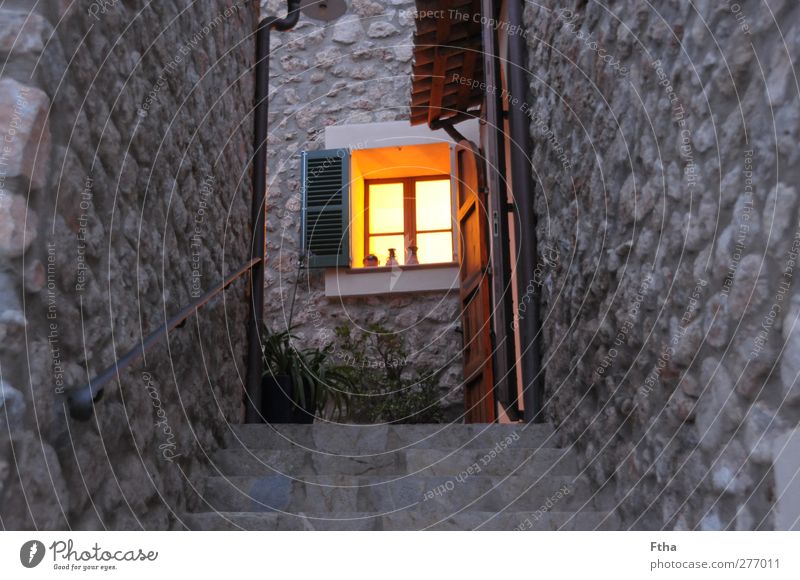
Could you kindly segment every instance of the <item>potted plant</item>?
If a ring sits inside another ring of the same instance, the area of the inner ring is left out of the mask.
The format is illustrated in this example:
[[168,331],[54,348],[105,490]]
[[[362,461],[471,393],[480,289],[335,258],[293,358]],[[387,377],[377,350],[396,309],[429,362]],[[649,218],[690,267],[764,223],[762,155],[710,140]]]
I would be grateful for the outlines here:
[[410,348],[403,336],[391,332],[380,324],[371,324],[366,329],[353,332],[349,326],[341,326],[336,329],[336,354],[346,363],[336,370],[347,376],[350,395],[347,399],[347,420],[357,423],[438,423],[443,421],[444,413],[441,404],[441,394],[440,385],[442,370],[435,371],[429,367],[410,361]]
[[265,328],[262,337],[262,350],[264,365],[264,371],[262,377],[262,391],[261,412],[266,421],[270,423],[294,423],[294,381],[292,375],[295,354],[291,346],[291,336],[289,332],[272,333]]
[[262,376],[262,399],[261,412],[267,422],[274,423],[312,423],[317,413],[327,412],[340,414],[347,400],[348,388],[348,377],[335,366],[327,364],[327,351],[317,349],[298,349],[292,343],[295,338],[289,330],[273,333],[265,329],[262,341],[262,349],[265,370]]

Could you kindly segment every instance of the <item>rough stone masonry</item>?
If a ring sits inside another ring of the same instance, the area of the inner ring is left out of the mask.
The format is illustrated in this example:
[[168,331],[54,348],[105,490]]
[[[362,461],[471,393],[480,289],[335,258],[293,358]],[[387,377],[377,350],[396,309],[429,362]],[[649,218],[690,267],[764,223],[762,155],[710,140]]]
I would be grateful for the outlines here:
[[562,258],[542,283],[544,355],[549,416],[581,451],[591,479],[611,492],[625,525],[636,528],[749,529],[776,527],[776,504],[780,499],[773,469],[784,440],[800,420],[800,287],[797,282],[800,233],[797,192],[800,121],[797,84],[792,65],[800,55],[800,9],[794,2],[663,2],[650,5],[632,0],[605,2],[547,2],[527,4],[531,133],[535,144],[532,163],[536,178],[539,238],[543,246],[556,240]]
[[185,479],[203,450],[217,445],[227,422],[240,420],[246,325],[245,278],[229,288],[224,299],[214,301],[107,388],[94,418],[86,424],[67,420],[62,402],[65,389],[82,386],[172,315],[248,260],[250,195],[247,169],[252,145],[252,38],[258,7],[230,0],[196,2],[119,0],[73,2],[14,2],[14,9],[0,9],[0,380],[0,526],[4,529],[164,529],[180,526],[175,516],[183,507]]

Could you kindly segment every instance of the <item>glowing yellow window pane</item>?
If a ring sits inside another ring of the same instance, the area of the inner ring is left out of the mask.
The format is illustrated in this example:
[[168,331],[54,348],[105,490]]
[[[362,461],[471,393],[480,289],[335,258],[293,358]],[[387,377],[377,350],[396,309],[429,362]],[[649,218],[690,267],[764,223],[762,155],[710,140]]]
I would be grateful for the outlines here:
[[396,258],[399,264],[405,264],[404,235],[387,235],[385,236],[370,236],[369,252],[378,256],[380,266],[385,266],[389,255],[389,248],[396,248]]
[[451,198],[450,180],[429,180],[419,181],[415,183],[416,205],[416,231],[451,229],[452,225]]
[[404,192],[403,183],[396,183],[374,184],[369,185],[369,234],[404,232],[403,196]]
[[438,232],[436,233],[418,233],[416,241],[418,248],[418,259],[421,264],[448,262],[453,262],[453,255],[452,232]]

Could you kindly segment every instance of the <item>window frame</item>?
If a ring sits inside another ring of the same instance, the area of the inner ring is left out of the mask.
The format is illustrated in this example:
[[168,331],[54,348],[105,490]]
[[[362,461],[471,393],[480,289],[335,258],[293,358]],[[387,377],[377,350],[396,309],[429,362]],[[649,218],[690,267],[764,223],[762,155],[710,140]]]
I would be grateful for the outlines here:
[[[448,262],[436,262],[421,264],[419,266],[432,266],[452,264],[455,259],[455,242],[454,235],[455,231],[453,207],[454,207],[452,176],[446,174],[364,179],[364,256],[370,255],[370,237],[403,235],[406,245],[412,240],[416,244],[418,233],[451,233],[451,241],[452,259]],[[450,185],[450,228],[445,229],[427,230],[417,231],[416,226],[416,205],[415,184],[423,181],[447,181]],[[370,233],[370,185],[403,183],[403,192],[404,232],[390,232],[375,234]],[[406,247],[400,249],[405,257]]]

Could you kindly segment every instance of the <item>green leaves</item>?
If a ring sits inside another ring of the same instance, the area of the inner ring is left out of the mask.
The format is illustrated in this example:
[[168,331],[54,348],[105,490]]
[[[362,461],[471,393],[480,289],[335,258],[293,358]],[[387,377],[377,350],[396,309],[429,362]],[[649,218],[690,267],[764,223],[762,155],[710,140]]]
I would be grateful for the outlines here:
[[336,368],[338,372],[347,375],[352,391],[348,401],[347,416],[350,421],[361,423],[433,423],[442,421],[443,417],[439,397],[440,371],[434,372],[426,366],[413,363],[409,360],[408,348],[402,335],[389,331],[380,325],[373,324],[364,331],[353,332],[349,327],[337,327],[336,332],[336,342],[333,351],[340,364]]
[[318,416],[337,421],[345,420],[358,423],[435,423],[443,420],[439,391],[441,372],[411,361],[409,357],[409,349],[402,335],[389,331],[380,325],[372,325],[363,331],[354,331],[344,326],[335,329],[335,342],[323,349],[299,349],[291,329],[274,334],[265,328],[262,344],[266,374],[287,375],[292,378],[295,403],[302,408],[312,410]]
[[262,339],[262,351],[264,359],[265,375],[287,375],[291,377],[293,385],[293,399],[298,406],[321,416],[329,414],[331,419],[340,419],[347,404],[350,387],[347,375],[338,371],[328,362],[328,351],[316,349],[297,349],[293,343],[297,340],[291,329],[273,334],[265,327]]

